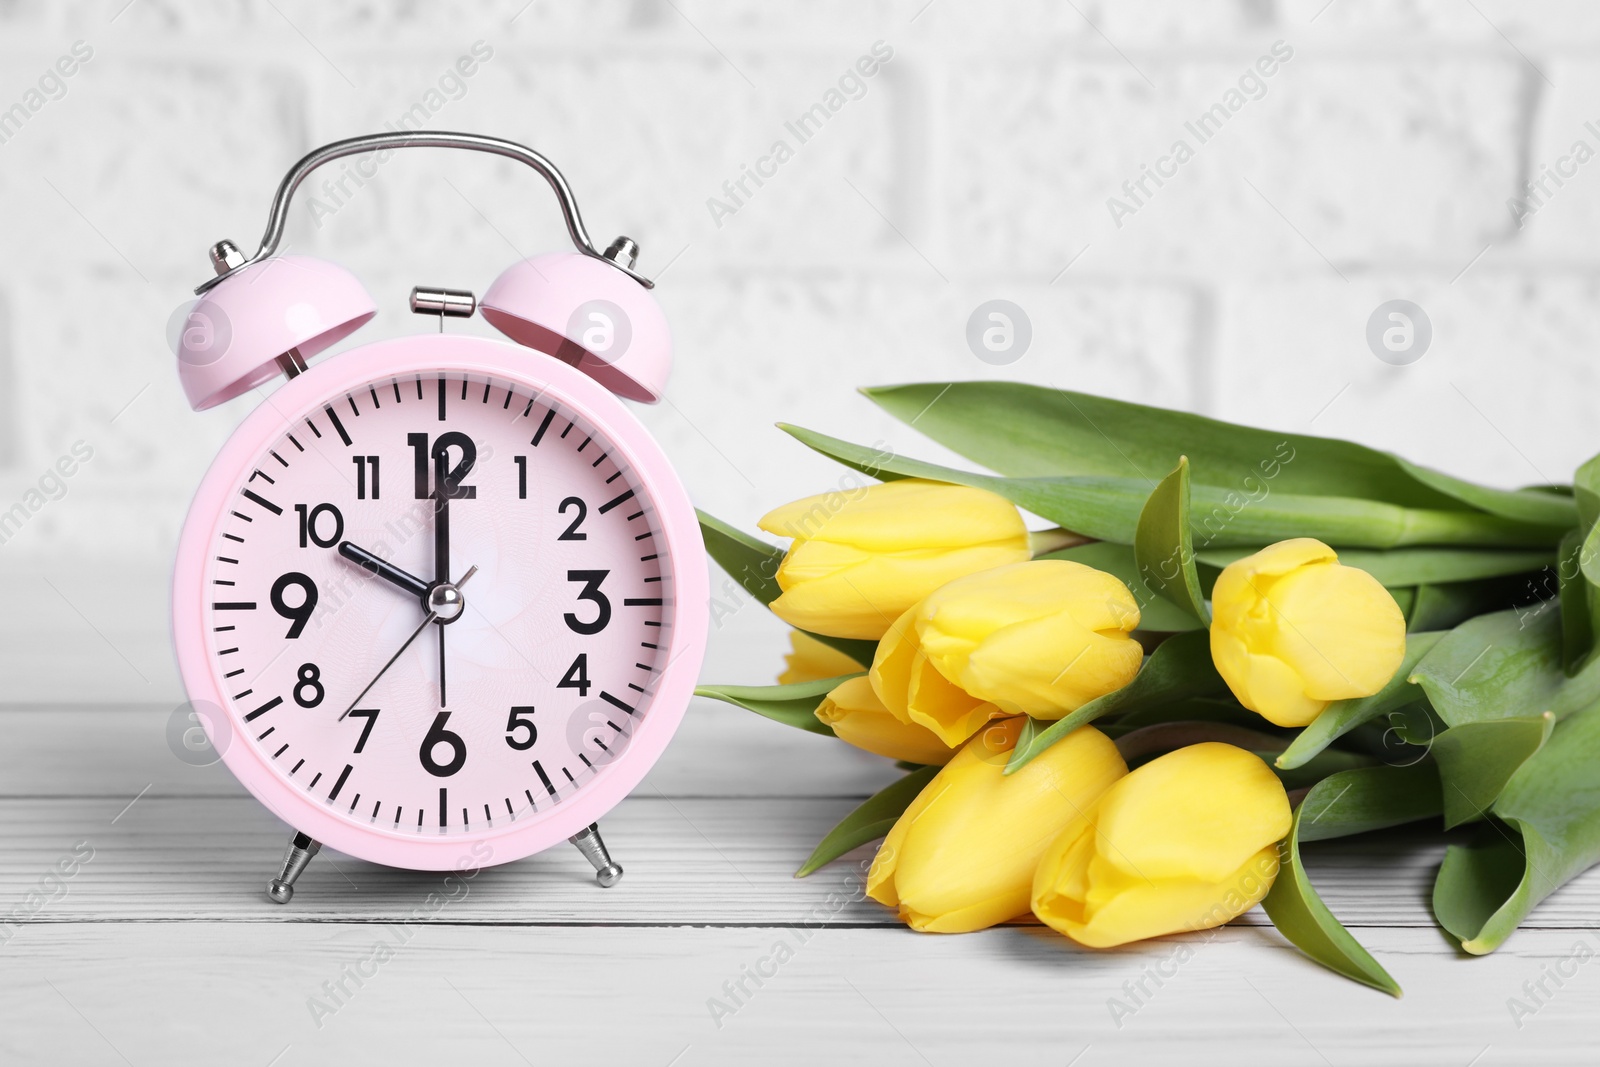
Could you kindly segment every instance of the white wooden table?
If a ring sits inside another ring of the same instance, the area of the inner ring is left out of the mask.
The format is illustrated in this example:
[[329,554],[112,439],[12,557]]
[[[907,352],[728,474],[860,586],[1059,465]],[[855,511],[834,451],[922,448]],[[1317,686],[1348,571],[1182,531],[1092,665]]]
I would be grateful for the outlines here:
[[[1425,903],[1441,847],[1407,835],[1309,846],[1314,877],[1331,905],[1408,991],[1400,1002],[1340,979],[1299,957],[1256,912],[1210,938],[1168,940],[1111,952],[1082,951],[1039,926],[947,937],[912,934],[860,893],[860,853],[803,881],[790,874],[832,823],[895,773],[879,760],[719,705],[698,701],[672,750],[638,793],[603,822],[605,837],[627,874],[617,888],[600,891],[577,851],[563,848],[447,886],[439,876],[392,871],[323,851],[286,908],[267,903],[263,890],[288,833],[217,765],[195,769],[172,757],[165,740],[168,706],[9,706],[0,711],[0,911],[11,912],[40,889],[53,898],[0,944],[0,1064],[337,1064],[390,1062],[640,1064],[871,1062],[875,1064],[1418,1063],[1594,1063],[1600,1056],[1600,963],[1586,961],[1518,1028],[1507,1006],[1582,945],[1600,954],[1600,877],[1580,880],[1547,903],[1501,952],[1484,960],[1461,957],[1432,923]],[[71,879],[52,886],[45,873],[76,847],[94,854]]]

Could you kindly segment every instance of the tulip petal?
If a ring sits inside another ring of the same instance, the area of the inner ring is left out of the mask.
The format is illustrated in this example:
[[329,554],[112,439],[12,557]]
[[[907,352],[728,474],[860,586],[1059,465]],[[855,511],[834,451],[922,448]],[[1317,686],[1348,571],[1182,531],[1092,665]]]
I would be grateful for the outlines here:
[[867,677],[857,676],[842,683],[829,693],[816,710],[816,717],[832,729],[836,736],[857,748],[890,758],[926,765],[943,765],[955,755],[955,748],[944,743],[936,734],[919,724],[902,722],[892,715],[875,694]]
[[955,546],[1026,539],[1026,528],[1015,506],[999,495],[981,489],[919,479],[898,480],[811,496],[774,509],[757,522],[763,531],[800,540],[815,539],[854,546],[866,552],[896,551],[912,544],[931,546]]
[[1126,770],[1111,740],[1089,726],[1076,732],[1014,776],[1004,776],[1004,766],[1020,732],[1020,719],[1002,720],[969,742],[939,773],[897,823],[880,851],[882,871],[876,865],[867,886],[874,899],[897,908],[902,918],[915,929],[933,932],[977,930],[1027,913],[1036,869],[1048,845],[1070,826],[1087,826],[1087,815],[1102,792]]
[[777,683],[782,685],[816,681],[862,672],[866,665],[858,662],[851,656],[826,644],[802,630],[790,630],[791,651],[785,656],[785,669],[777,676]]
[[1276,643],[1276,653],[1302,677],[1307,695],[1322,701],[1370,696],[1387,684],[1405,656],[1405,620],[1389,591],[1361,570],[1335,565],[1308,567],[1276,582],[1271,599],[1283,625]]
[[[1270,890],[1279,867],[1278,848],[1273,845],[1260,849],[1236,869],[1214,881],[1179,879],[1149,882],[1136,879],[1120,885],[1102,875],[1098,878],[1102,900],[1091,899],[1088,922],[1062,922],[1063,932],[1087,947],[1108,948],[1157,936],[1208,929],[1225,924],[1256,905]],[[1091,878],[1099,874],[1091,864]]]

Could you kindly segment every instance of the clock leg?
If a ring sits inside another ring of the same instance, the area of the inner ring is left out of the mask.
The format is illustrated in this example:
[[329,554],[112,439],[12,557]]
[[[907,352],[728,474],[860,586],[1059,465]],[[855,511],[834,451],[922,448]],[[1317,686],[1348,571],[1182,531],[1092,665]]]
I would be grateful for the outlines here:
[[590,862],[596,870],[596,880],[601,887],[608,888],[614,886],[622,878],[623,870],[621,866],[613,862],[599,832],[597,824],[591,824],[569,839]]
[[294,885],[313,857],[321,848],[321,844],[305,834],[297,832],[291,840],[282,862],[280,873],[268,884],[268,896],[274,903],[287,904],[294,896]]

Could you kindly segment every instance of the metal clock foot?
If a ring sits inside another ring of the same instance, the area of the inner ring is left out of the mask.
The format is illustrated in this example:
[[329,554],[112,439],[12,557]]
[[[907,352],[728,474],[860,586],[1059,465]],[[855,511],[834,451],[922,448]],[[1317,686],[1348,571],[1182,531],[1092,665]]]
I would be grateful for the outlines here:
[[267,892],[270,899],[277,904],[288,904],[294,895],[294,885],[314,856],[320,851],[321,845],[306,834],[297,832],[291,840],[282,862],[280,873],[269,884]]
[[622,867],[613,861],[600,835],[597,824],[591,824],[569,839],[589,861],[596,870],[596,880],[601,887],[610,888],[619,882],[623,873]]

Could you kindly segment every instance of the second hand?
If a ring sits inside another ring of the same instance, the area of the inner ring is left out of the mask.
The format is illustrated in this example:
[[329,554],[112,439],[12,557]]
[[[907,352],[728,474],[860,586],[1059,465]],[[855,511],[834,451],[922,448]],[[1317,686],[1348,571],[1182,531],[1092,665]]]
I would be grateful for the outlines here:
[[[430,624],[439,620],[439,611],[435,609],[430,611],[420,624],[363,689],[339,717],[338,721],[342,721],[404,652],[426,628]],[[441,589],[459,590],[475,573],[478,568],[474,565],[467,570],[459,581],[451,585],[447,584],[435,588],[435,592]],[[461,604],[458,599],[455,604]]]

